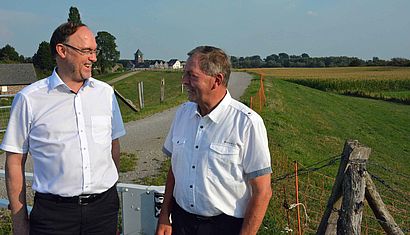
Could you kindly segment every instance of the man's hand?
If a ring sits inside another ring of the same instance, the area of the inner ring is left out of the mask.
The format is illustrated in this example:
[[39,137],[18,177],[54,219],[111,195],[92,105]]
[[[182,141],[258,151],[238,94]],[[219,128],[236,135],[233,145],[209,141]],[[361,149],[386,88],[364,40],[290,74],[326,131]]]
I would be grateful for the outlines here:
[[155,234],[158,235],[171,235],[172,233],[172,227],[170,222],[168,218],[164,215],[162,217],[161,215],[158,221],[156,232]]
[[27,154],[14,153],[10,152],[6,152],[6,165],[5,169],[6,175],[6,184],[7,192],[10,203],[10,208],[12,217],[13,227],[13,234],[24,235],[29,234],[29,223],[27,210],[26,195],[25,171],[25,163],[27,158]]

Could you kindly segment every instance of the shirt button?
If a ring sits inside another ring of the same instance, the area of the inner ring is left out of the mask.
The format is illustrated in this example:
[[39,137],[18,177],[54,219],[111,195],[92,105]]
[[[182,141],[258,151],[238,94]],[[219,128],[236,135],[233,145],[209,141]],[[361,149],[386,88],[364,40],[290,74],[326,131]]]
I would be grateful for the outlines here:
[[188,186],[191,188],[193,188],[193,185]]
[[200,147],[197,145],[194,147],[197,149]]
[[192,204],[189,206],[194,207],[194,205]]
[[193,165],[192,168],[195,169],[195,165]]
[[201,124],[200,128],[202,129],[203,127]]

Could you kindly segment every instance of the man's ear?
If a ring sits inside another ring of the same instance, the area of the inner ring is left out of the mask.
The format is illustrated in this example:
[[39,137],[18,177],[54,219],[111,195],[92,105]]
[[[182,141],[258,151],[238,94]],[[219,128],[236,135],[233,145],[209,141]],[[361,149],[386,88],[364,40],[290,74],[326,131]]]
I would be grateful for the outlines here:
[[57,44],[56,47],[56,49],[57,55],[61,57],[61,58],[65,58],[66,56],[67,51],[65,46],[61,44]]
[[224,79],[224,75],[222,73],[218,73],[215,77],[216,78],[215,82],[219,85],[218,86],[223,84]]

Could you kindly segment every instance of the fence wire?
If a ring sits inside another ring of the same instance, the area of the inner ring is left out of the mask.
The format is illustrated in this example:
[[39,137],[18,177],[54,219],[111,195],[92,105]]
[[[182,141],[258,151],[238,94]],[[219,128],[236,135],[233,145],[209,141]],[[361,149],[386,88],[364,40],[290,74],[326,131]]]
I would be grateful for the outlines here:
[[[306,210],[306,215],[303,211],[302,207],[300,208],[303,234],[316,234],[334,183],[336,177],[331,177],[325,174],[325,169],[330,167],[335,168],[340,163],[341,155],[335,155],[306,166],[299,163],[300,166],[297,172],[298,176],[299,201]],[[296,201],[294,161],[287,159],[272,161],[272,167],[275,171],[272,177],[272,186],[274,193],[271,201],[270,210],[276,214],[267,216],[274,219],[275,223],[264,221],[265,230],[270,232],[260,234],[277,234],[282,233],[293,234],[297,234],[297,214],[294,205]],[[410,232],[410,210],[408,186],[397,188],[395,181],[400,181],[402,185],[410,185],[408,174],[384,167],[380,167],[381,165],[369,160],[368,168],[368,173],[372,176],[378,192],[381,196],[384,203],[400,228],[405,233]],[[365,200],[365,207],[363,212],[362,227],[362,234],[385,234],[380,224],[387,222],[377,219]],[[385,176],[392,176],[392,172],[396,176],[400,176],[399,180]],[[339,209],[334,208],[335,212]]]

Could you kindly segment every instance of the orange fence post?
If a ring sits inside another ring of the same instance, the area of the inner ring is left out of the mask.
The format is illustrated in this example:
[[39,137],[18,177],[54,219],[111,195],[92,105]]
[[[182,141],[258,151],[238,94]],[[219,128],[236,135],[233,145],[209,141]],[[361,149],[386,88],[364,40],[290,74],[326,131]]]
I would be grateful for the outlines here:
[[298,166],[296,160],[295,163],[295,185],[296,197],[297,213],[298,229],[298,234],[301,235],[302,235],[300,220],[300,213],[298,191]]

